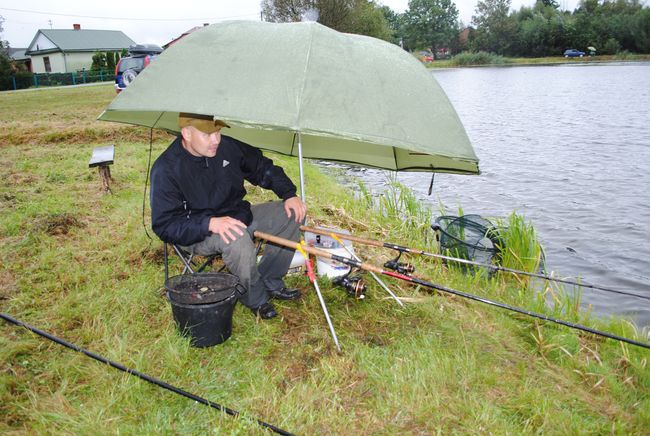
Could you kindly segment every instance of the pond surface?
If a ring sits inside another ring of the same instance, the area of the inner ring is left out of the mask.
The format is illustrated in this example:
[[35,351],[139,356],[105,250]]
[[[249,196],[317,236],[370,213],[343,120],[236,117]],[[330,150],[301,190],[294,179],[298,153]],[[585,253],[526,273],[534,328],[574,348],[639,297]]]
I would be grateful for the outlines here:
[[[533,224],[545,249],[547,270],[568,278],[581,277],[585,282],[650,296],[650,63],[575,65],[528,67],[451,69],[432,72],[446,92],[463,122],[480,160],[481,176],[436,174],[433,195],[427,196],[430,173],[397,173],[398,180],[413,189],[420,200],[438,211],[440,201],[450,214],[457,215],[459,205],[466,214],[505,217],[515,210]],[[639,327],[650,326],[650,301],[585,288],[582,301],[592,306],[595,315],[618,314],[633,320]],[[351,168],[349,172],[374,187],[386,182],[386,172]]]

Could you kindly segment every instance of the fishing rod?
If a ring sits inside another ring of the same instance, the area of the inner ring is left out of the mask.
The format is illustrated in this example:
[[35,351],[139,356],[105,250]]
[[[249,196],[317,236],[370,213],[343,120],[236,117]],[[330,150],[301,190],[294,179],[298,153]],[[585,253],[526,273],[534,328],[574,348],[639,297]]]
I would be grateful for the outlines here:
[[[438,258],[443,260],[475,266],[488,268],[493,270],[528,276],[546,280],[588,288],[650,300],[650,296],[643,295],[600,286],[596,285],[583,283],[567,279],[559,278],[546,275],[518,270],[497,265],[487,264],[439,254],[427,252],[417,249],[406,247],[391,243],[374,240],[348,234],[336,232],[326,229],[322,229],[305,226],[300,226],[301,230],[327,236],[331,236],[335,235],[340,238],[367,245],[383,248],[387,248],[395,250],[401,253],[406,253]],[[406,274],[413,272],[413,268],[411,264],[398,262],[399,255],[397,259],[386,262],[385,266],[390,269]]]
[[[240,416],[239,412],[188,392],[160,380],[138,371],[124,366],[108,359],[55,336],[12,317],[4,313],[0,313],[0,317],[7,322],[20,326],[36,334],[52,341],[58,344],[83,354],[93,359],[106,364],[114,368],[140,378],[159,387],[163,388],[202,404],[221,411],[234,417]],[[293,434],[256,418],[255,420],[258,424],[278,434],[285,435],[291,435]]]
[[[555,323],[594,334],[600,336],[624,342],[644,348],[650,348],[650,344],[634,340],[598,330],[578,324],[558,319],[496,301],[435,284],[427,281],[394,271],[387,271],[377,266],[357,261],[351,258],[342,257],[323,250],[308,246],[304,246],[303,250],[318,257],[327,258],[350,266],[388,276],[419,285],[476,301],[536,318]],[[254,235],[259,238],[266,240],[275,244],[296,249],[296,243],[292,241],[255,230]]]

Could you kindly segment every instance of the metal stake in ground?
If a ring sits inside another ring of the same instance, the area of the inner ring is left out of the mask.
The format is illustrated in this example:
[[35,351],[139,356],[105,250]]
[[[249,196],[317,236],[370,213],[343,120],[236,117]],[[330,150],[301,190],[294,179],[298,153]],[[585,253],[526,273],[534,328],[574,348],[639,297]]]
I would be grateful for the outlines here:
[[[308,276],[314,287],[317,293],[318,298],[327,322],[335,344],[339,353],[341,350],[337,336],[330,318],[328,311],[317,282],[316,276],[314,272],[312,263],[304,249],[303,246],[306,246],[302,240],[301,243],[295,244],[295,248],[302,254],[305,259],[305,262]],[[261,237],[262,240],[266,238]]]
[[[385,289],[389,294],[400,306],[404,307],[404,305],[399,299],[387,286],[374,272],[370,271],[369,272],[371,275],[379,285]],[[349,249],[345,243],[340,239],[336,233],[332,232],[331,231],[330,236],[340,244],[341,244],[351,257],[352,257],[356,260],[361,262],[361,259]]]
[[[350,266],[385,275],[433,289],[448,293],[519,313],[525,315],[566,326],[575,329],[580,330],[604,337],[624,342],[644,348],[650,348],[650,344],[637,341],[627,338],[590,328],[582,325],[558,319],[534,312],[456,290],[439,285],[417,278],[392,271],[388,271],[376,266],[340,256],[312,247],[305,246],[304,250],[316,256],[333,260]],[[255,236],[273,243],[291,248],[295,248],[295,242],[282,238],[261,232],[256,231]]]

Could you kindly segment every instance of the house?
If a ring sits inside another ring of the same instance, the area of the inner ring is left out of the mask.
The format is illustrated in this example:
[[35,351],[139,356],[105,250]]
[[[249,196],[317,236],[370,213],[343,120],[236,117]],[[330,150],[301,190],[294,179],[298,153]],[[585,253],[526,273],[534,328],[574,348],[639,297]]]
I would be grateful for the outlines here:
[[172,40],[163,46],[163,49],[166,49],[180,40],[186,36],[200,29],[209,25],[209,23],[204,23],[203,26],[196,26],[188,30],[183,33],[178,37]]
[[10,59],[16,64],[24,64],[27,71],[31,71],[31,57],[25,54],[27,48],[14,48],[10,47],[5,49],[6,52]]
[[97,51],[106,52],[119,52],[136,43],[121,31],[101,30],[82,30],[79,24],[74,24],[72,29],[39,29],[26,51],[26,55],[31,56],[32,73],[60,73],[73,72],[84,69],[90,69],[92,62],[92,57]]

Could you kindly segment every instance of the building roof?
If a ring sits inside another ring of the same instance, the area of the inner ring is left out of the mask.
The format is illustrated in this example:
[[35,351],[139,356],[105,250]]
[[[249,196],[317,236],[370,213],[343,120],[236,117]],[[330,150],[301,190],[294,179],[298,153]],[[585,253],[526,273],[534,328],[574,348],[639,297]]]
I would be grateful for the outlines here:
[[181,39],[190,34],[200,29],[209,25],[209,23],[204,23],[203,26],[196,26],[188,30],[183,33],[178,37],[172,40],[163,46],[164,49],[166,49]]
[[[43,52],[65,51],[67,52],[78,51],[118,50],[125,48],[136,43],[121,31],[106,30],[66,29],[39,29],[31,43],[26,53],[30,55],[37,54]],[[58,49],[37,50],[33,46],[40,35],[43,35],[53,43]]]
[[25,54],[25,53],[27,49],[25,48],[11,48],[11,47],[6,49],[8,55],[11,59],[16,60],[26,60],[30,58],[31,57]]

